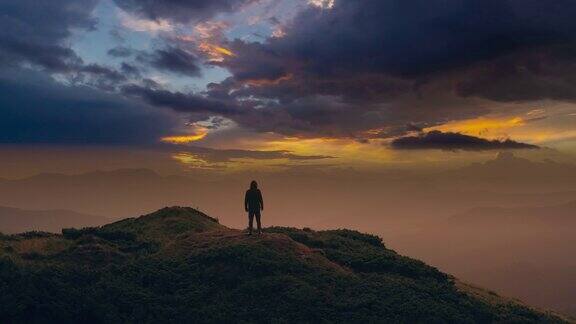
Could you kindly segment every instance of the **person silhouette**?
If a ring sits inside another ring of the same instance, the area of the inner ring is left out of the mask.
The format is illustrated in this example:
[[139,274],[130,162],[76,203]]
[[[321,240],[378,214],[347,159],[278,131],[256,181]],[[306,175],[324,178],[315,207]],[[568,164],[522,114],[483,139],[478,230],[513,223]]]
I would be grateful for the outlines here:
[[249,235],[252,235],[253,229],[253,221],[256,217],[258,234],[262,234],[261,223],[261,212],[264,208],[263,200],[261,192],[258,188],[258,185],[256,181],[252,181],[250,185],[250,189],[247,190],[245,196],[245,201],[244,205],[245,207],[245,211],[248,212],[249,222]]

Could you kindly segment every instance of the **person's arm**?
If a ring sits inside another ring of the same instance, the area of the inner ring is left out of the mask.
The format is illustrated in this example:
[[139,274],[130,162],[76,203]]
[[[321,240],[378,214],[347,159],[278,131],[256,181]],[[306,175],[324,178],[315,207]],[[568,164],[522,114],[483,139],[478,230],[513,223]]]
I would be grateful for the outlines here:
[[249,199],[248,194],[248,190],[245,195],[245,201],[244,203],[245,207],[245,211],[247,212],[249,208],[248,207],[248,201]]
[[258,196],[261,208],[261,210],[264,210],[264,205],[262,196],[261,191],[258,191]]

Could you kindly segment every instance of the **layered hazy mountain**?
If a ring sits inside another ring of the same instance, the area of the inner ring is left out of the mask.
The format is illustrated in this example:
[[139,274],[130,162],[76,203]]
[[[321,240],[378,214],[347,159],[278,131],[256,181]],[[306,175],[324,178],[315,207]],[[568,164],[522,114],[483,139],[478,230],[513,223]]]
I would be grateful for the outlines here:
[[576,200],[567,203],[547,206],[531,206],[504,208],[502,207],[482,207],[474,208],[454,216],[450,221],[451,225],[459,225],[466,226],[471,225],[500,228],[504,226],[527,226],[538,225],[549,228],[569,226],[576,225]]
[[66,210],[25,210],[16,208],[4,207],[0,207],[0,233],[11,234],[29,231],[60,232],[63,228],[72,227],[97,226],[102,225],[110,221],[108,218]]
[[4,289],[0,297],[0,319],[9,323],[30,322],[185,322],[208,323],[241,322],[344,322],[478,322],[564,323],[569,320],[552,313],[534,309],[519,302],[501,297],[495,293],[474,287],[417,260],[400,255],[390,249],[376,236],[344,229],[321,231],[280,227],[268,228],[263,235],[249,236],[244,232],[223,226],[216,219],[191,208],[174,207],[136,218],[126,219],[100,227],[62,230],[62,235],[34,232],[0,237],[0,283]]
[[[576,166],[548,160],[531,161],[505,152],[488,161],[450,170],[418,172],[396,171],[370,173],[347,169],[309,169],[282,173],[230,174],[210,177],[182,176],[164,176],[147,169],[126,169],[70,175],[56,174],[42,174],[24,179],[0,180],[0,206],[30,210],[69,210],[83,214],[100,215],[113,219],[142,214],[170,205],[192,206],[218,218],[222,224],[243,229],[247,221],[243,209],[243,196],[250,180],[257,179],[263,191],[266,208],[263,218],[265,225],[308,227],[320,229],[349,228],[382,236],[390,246],[403,253],[417,257],[471,282],[478,282],[493,290],[528,301],[532,304],[576,315],[575,288],[565,283],[576,276],[576,267],[574,263],[573,206],[576,199]],[[90,226],[102,224],[100,216],[81,216],[78,222],[63,222],[62,227]],[[44,221],[31,217],[29,222],[15,221],[24,225],[21,230],[37,230]]]
[[573,279],[576,274],[576,261],[574,257],[576,242],[574,231],[576,227],[576,201],[567,203],[547,206],[501,207],[483,207],[471,209],[429,226],[425,229],[398,237],[396,246],[441,268],[450,271],[461,278],[479,283],[540,306],[553,308],[567,314],[576,314],[576,284]]
[[445,185],[488,190],[496,190],[500,192],[508,191],[517,192],[530,192],[534,193],[550,191],[569,190],[574,190],[576,185],[576,166],[568,163],[561,163],[548,159],[536,162],[524,158],[516,157],[512,152],[501,152],[495,159],[482,163],[475,163],[467,167],[447,172],[443,174],[441,178],[436,179]]
[[[549,161],[534,162],[505,153],[492,160],[449,171],[416,173],[396,171],[367,173],[344,169],[328,171],[316,170],[268,174],[264,173],[252,175],[236,174],[200,178],[191,176],[162,176],[148,169],[124,169],[109,171],[99,171],[74,175],[54,174],[41,174],[31,177],[13,180],[0,180],[0,205],[30,209],[67,209],[90,214],[123,217],[155,210],[167,204],[176,205],[192,205],[233,222],[242,204],[242,194],[251,178],[257,178],[266,191],[275,215],[283,222],[287,220],[296,224],[304,220],[320,223],[328,217],[337,220],[352,211],[361,211],[362,219],[356,221],[370,220],[372,226],[374,220],[392,220],[400,218],[445,217],[471,208],[485,206],[512,207],[527,204],[558,204],[576,199],[576,166]],[[374,208],[387,211],[384,215],[374,212]]]

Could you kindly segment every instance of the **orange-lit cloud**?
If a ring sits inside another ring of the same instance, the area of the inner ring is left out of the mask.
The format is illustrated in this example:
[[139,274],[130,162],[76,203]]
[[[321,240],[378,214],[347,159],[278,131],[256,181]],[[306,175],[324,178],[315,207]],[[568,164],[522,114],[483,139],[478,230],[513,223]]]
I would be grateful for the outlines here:
[[202,42],[198,44],[198,48],[203,54],[207,56],[209,60],[215,62],[219,62],[223,61],[227,57],[234,56],[234,53],[228,49],[215,44],[213,44],[206,42]]
[[190,43],[194,45],[200,53],[207,57],[209,61],[216,62],[222,62],[226,57],[230,57],[235,55],[231,50],[223,46],[222,44],[225,40],[224,31],[229,27],[227,23],[220,21],[211,21],[198,24],[194,26],[193,35],[182,35],[175,37],[180,41]]
[[207,136],[208,132],[206,128],[197,128],[195,134],[177,135],[164,137],[160,139],[161,142],[173,144],[186,144],[204,139]]
[[195,43],[199,51],[206,56],[212,61],[220,61],[224,60],[226,56],[234,56],[234,53],[230,50],[215,43],[211,43],[211,40],[207,40],[200,38],[196,38],[192,36],[188,35],[178,36],[177,39],[183,42]]

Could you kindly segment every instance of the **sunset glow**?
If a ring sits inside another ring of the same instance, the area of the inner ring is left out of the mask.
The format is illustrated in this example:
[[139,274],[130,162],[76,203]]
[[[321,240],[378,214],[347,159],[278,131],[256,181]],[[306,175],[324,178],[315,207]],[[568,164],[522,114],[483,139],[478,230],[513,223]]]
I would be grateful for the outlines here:
[[567,323],[576,318],[576,55],[576,0],[0,0],[0,255],[0,323],[56,322],[61,323],[501,323]]
[[438,130],[448,132],[458,132],[471,135],[486,137],[499,137],[506,136],[511,129],[521,127],[525,125],[525,121],[522,117],[500,118],[493,118],[481,117],[473,119],[449,122],[442,125],[429,128],[425,130]]

